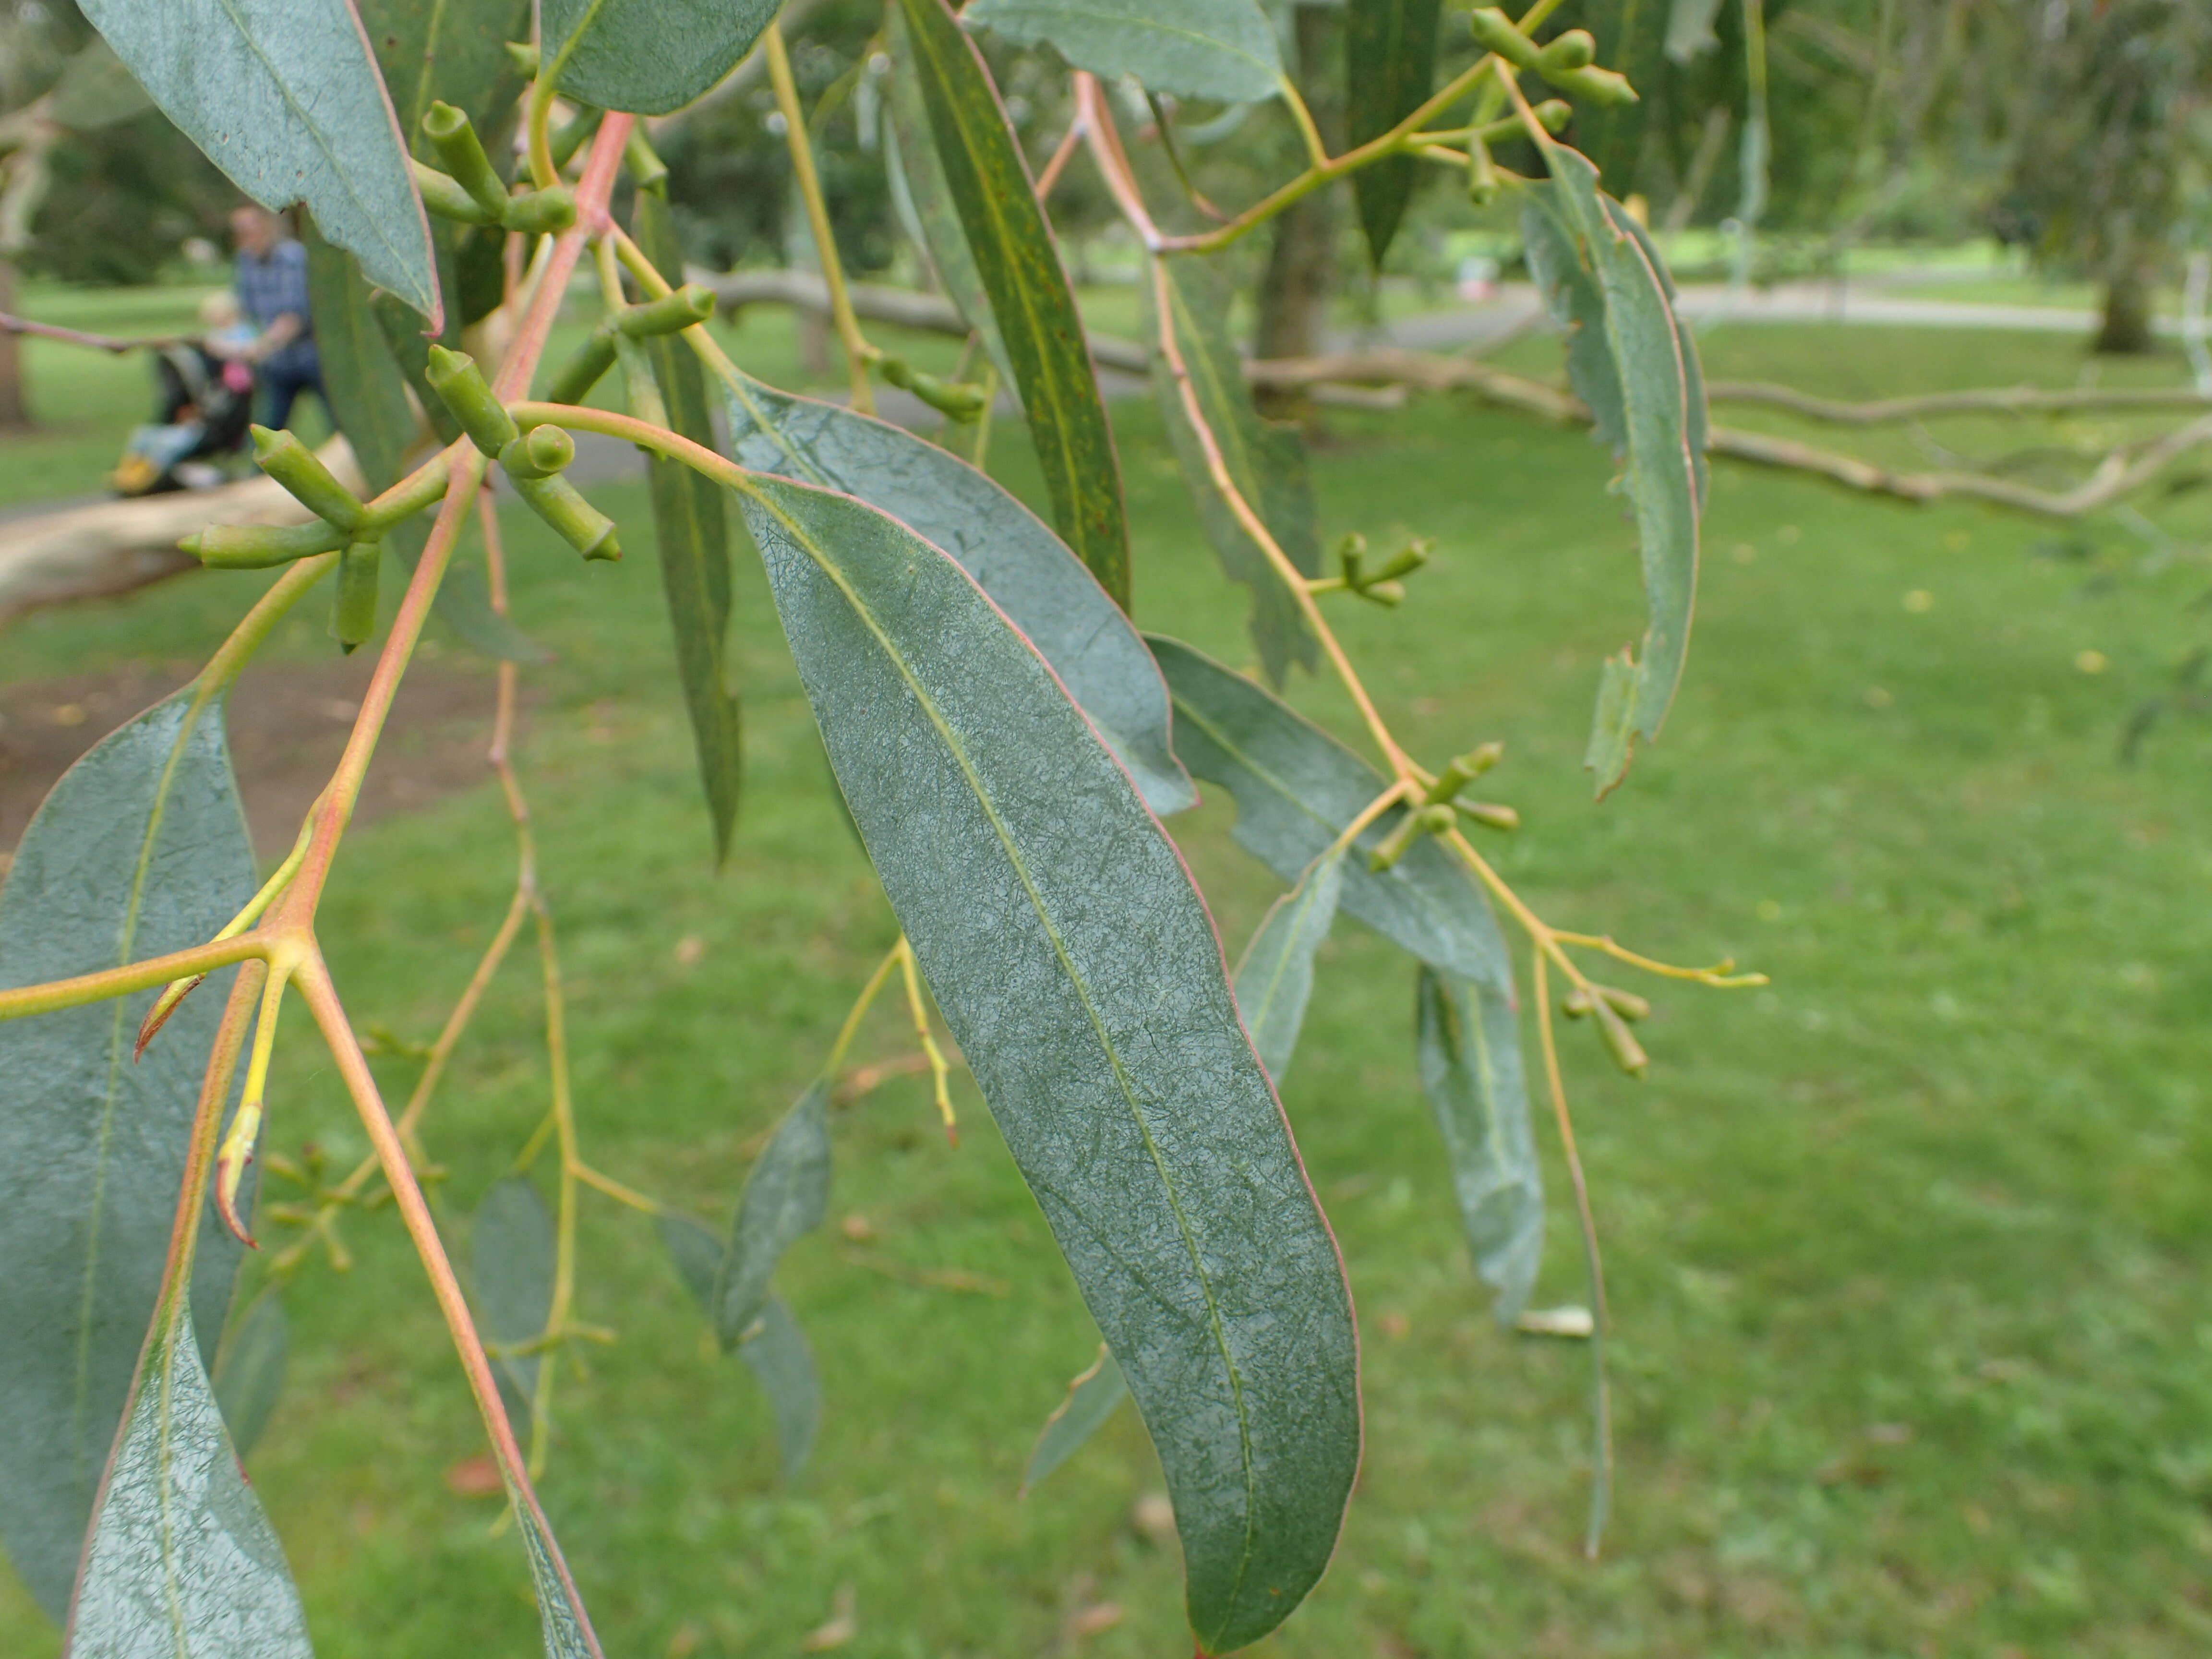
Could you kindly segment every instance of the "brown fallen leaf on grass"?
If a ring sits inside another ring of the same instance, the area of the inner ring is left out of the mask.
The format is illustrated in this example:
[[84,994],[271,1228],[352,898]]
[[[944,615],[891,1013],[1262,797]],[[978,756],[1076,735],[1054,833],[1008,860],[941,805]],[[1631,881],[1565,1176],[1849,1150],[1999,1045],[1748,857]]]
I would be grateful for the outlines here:
[[800,1648],[806,1652],[830,1651],[851,1642],[858,1634],[856,1587],[848,1583],[839,1586],[833,1595],[830,1619],[803,1638]]

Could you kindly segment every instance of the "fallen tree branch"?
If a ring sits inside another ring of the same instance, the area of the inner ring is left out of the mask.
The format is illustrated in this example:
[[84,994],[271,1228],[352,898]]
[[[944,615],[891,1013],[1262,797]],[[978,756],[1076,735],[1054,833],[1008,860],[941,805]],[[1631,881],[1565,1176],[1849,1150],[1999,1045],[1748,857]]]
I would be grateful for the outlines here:
[[1874,425],[1909,421],[1933,416],[1976,413],[2028,414],[2212,406],[2212,398],[2189,387],[2114,389],[2081,388],[2053,390],[2023,386],[1902,397],[1858,403],[1828,399],[1774,383],[1715,381],[1706,386],[1709,403],[1750,403],[1783,409],[1808,418],[1835,424]]
[[0,313],[0,333],[33,336],[118,354],[139,348],[157,349],[185,343],[194,337],[180,335],[143,337],[113,337],[79,331]]

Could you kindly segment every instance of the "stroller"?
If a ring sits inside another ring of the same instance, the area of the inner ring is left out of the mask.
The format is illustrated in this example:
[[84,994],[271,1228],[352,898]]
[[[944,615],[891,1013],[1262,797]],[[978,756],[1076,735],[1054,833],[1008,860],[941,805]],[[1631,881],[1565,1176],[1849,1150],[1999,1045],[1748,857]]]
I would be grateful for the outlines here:
[[156,349],[157,399],[155,422],[135,428],[108,483],[119,496],[134,497],[221,483],[227,477],[218,462],[242,449],[251,422],[255,380],[251,366],[237,357],[222,356],[222,349],[252,338],[251,329],[240,330],[234,303],[219,295],[202,307],[202,319],[210,329],[202,339],[173,341]]

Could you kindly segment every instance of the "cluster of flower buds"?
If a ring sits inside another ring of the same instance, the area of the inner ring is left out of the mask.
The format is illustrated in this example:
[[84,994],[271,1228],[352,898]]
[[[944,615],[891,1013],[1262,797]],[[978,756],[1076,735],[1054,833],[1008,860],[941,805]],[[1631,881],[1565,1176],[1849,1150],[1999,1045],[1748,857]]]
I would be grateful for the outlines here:
[[1402,580],[1427,563],[1433,544],[1430,538],[1418,537],[1379,567],[1370,570],[1366,566],[1367,543],[1364,536],[1354,532],[1344,537],[1336,548],[1338,575],[1313,584],[1317,592],[1339,588],[1389,608],[1401,604],[1406,595]]
[[1563,93],[1606,108],[1638,102],[1638,94],[1623,75],[1595,66],[1595,42],[1588,30],[1569,29],[1540,47],[1532,41],[1500,8],[1486,7],[1472,10],[1469,25],[1477,43],[1517,70],[1533,71]]
[[1620,1069],[1632,1075],[1641,1076],[1648,1066],[1648,1057],[1627,1024],[1648,1017],[1651,1006],[1645,999],[1620,988],[1595,983],[1571,989],[1562,1001],[1562,1011],[1570,1018],[1594,1017],[1601,1039]]
[[622,339],[640,340],[672,333],[712,319],[716,302],[712,290],[701,284],[688,284],[646,304],[629,307],[601,320],[554,377],[545,400],[562,404],[580,404],[615,362]]
[[1460,799],[1463,789],[1503,759],[1504,745],[1493,740],[1450,761],[1425,787],[1420,800],[1403,813],[1389,834],[1369,854],[1370,869],[1378,872],[1394,866],[1419,837],[1448,832],[1462,815],[1489,828],[1510,830],[1519,827],[1519,816],[1510,806]]
[[[1478,126],[1468,132],[1468,195],[1473,206],[1486,207],[1498,195],[1502,181],[1489,149],[1490,143],[1526,137],[1526,127],[1517,113]],[[1564,131],[1573,110],[1565,100],[1547,99],[1534,106],[1531,112],[1547,132],[1555,136]]]
[[558,427],[539,426],[523,434],[510,411],[497,399],[471,356],[434,344],[429,348],[427,379],[477,448],[499,463],[520,497],[587,560],[615,560],[621,556],[615,524],[589,503],[562,474],[574,455],[574,440]]
[[444,102],[434,102],[422,118],[421,127],[447,166],[443,172],[417,161],[410,164],[425,206],[434,215],[465,223],[495,227],[530,234],[558,234],[574,223],[575,204],[572,193],[562,185],[512,192],[494,168],[465,112]]
[[951,381],[913,368],[903,357],[884,351],[875,357],[875,368],[887,383],[907,391],[954,422],[972,422],[979,420],[989,405],[990,392],[983,386],[965,382]]

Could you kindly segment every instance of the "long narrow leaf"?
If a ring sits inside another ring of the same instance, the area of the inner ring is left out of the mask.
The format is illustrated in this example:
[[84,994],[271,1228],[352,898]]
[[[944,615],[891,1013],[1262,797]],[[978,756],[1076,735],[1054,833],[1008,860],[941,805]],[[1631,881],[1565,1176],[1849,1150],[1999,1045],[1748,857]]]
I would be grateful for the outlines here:
[[921,94],[944,173],[1006,352],[1061,536],[1125,611],[1130,600],[1129,555],[1119,465],[1069,283],[1007,117],[978,52],[943,0],[897,0],[910,68]]
[[[1252,682],[1176,641],[1147,635],[1176,703],[1176,750],[1195,775],[1226,787],[1238,803],[1235,839],[1284,879],[1293,882],[1383,790],[1387,781],[1356,755]],[[1361,833],[1344,866],[1342,908],[1420,960],[1510,995],[1510,962],[1490,906],[1465,870],[1431,839],[1423,837],[1386,872],[1372,872],[1364,854],[1384,840],[1399,818],[1396,808]]]
[[1025,1470],[1020,1492],[1024,1495],[1066,1461],[1111,1415],[1128,1392],[1125,1376],[1109,1349],[1103,1342],[1091,1364],[1069,1382],[1066,1395],[1050,1414],[1040,1433]]
[[902,15],[896,5],[887,11],[888,35],[896,51],[885,107],[893,139],[886,147],[886,165],[896,169],[912,204],[924,251],[942,289],[981,341],[1006,384],[1015,384],[1014,371],[954,201],[919,82],[910,70],[896,66],[906,33]]
[[511,1352],[535,1342],[546,1330],[554,1297],[556,1243],[553,1220],[534,1185],[526,1177],[512,1175],[492,1186],[477,1213],[471,1237],[471,1285],[480,1328],[493,1358],[495,1373],[511,1425],[520,1439],[529,1440],[541,1354]]
[[428,222],[408,167],[406,146],[358,17],[345,0],[81,0],[82,9],[172,121],[252,198],[272,209],[303,202],[331,240],[356,253],[369,279],[437,324],[441,307]]
[[[1346,117],[1351,145],[1364,145],[1398,125],[1428,99],[1433,85],[1440,0],[1346,0]],[[1389,155],[1354,173],[1352,181],[1362,228],[1373,264],[1379,270],[1414,189],[1420,163],[1412,155]]]
[[1443,1138],[1469,1245],[1479,1273],[1496,1291],[1495,1312],[1500,1323],[1510,1327],[1525,1306],[1540,1263],[1544,1219],[1541,1180],[1532,1138],[1517,1019],[1510,1002],[1495,992],[1422,966],[1417,988],[1417,1050],[1419,1074]]
[[828,1079],[814,1083],[782,1119],[750,1175],[736,1212],[714,1287],[714,1314],[720,1341],[726,1351],[737,1347],[752,1329],[768,1304],[774,1270],[783,1254],[798,1237],[820,1225],[827,1212],[831,1175],[831,1157],[827,1123]]
[[[33,1596],[58,1620],[64,1615],[95,1493],[123,1415],[164,1274],[188,1128],[233,969],[218,972],[182,1004],[136,1065],[132,1037],[155,991],[0,1024],[0,1537]],[[118,965],[206,941],[252,896],[255,866],[229,763],[219,699],[195,710],[189,689],[156,705],[103,740],[60,780],[25,832],[0,895],[0,986],[22,986]],[[218,1227],[198,1254],[195,1287],[203,1352],[213,1354],[239,1259],[236,1241]]]
[[213,1370],[213,1388],[236,1451],[241,1459],[251,1453],[282,1395],[289,1352],[289,1326],[279,1287],[272,1282],[257,1295],[223,1338]]
[[1195,793],[1170,747],[1167,689],[1137,631],[1062,541],[995,480],[947,452],[900,428],[829,404],[791,396],[733,372],[726,386],[732,455],[747,466],[849,493],[897,519],[960,562],[1038,649],[1129,771],[1154,812],[1169,815],[1194,804]]
[[[679,462],[651,454],[647,465],[662,584],[676,642],[676,657],[712,823],[718,860],[726,860],[738,805],[742,758],[739,708],[728,684],[727,637],[731,597],[730,552],[721,491],[714,483]],[[659,336],[646,345],[670,429],[710,448],[716,443],[704,376],[696,356],[674,337]],[[665,195],[656,189],[637,191],[634,225],[640,247],[670,281],[683,281],[681,253]]]
[[[1166,285],[1170,325],[1199,407],[1233,484],[1304,576],[1319,575],[1321,549],[1303,439],[1295,428],[1263,421],[1253,404],[1228,328],[1230,295],[1224,277],[1212,264],[1194,258],[1164,258],[1155,261]],[[1164,354],[1159,349],[1162,325],[1152,282],[1141,282],[1145,337],[1152,345],[1152,380],[1163,421],[1200,518],[1228,576],[1253,592],[1249,627],[1267,679],[1279,689],[1293,661],[1312,669],[1318,648],[1285,582],[1220,492]]]
[[133,1392],[130,1412],[102,1487],[70,1618],[70,1653],[85,1656],[145,1656],[145,1659],[305,1659],[311,1652],[301,1604],[276,1536],[245,1478],[204,1370],[185,1290],[179,1285],[163,1300]]
[[1312,988],[1315,956],[1332,927],[1342,890],[1345,855],[1335,850],[1317,860],[1293,889],[1271,907],[1237,972],[1236,988],[1239,1008],[1263,1065],[1279,1090],[1295,1048]]
[[1129,74],[1154,93],[1237,103],[1258,102],[1275,95],[1283,83],[1283,69],[1274,27],[1257,0],[972,0],[963,15],[973,27],[990,28],[1018,45],[1049,42],[1072,64],[1110,82]]
[[1237,1018],[1217,936],[1175,848],[1043,660],[951,558],[860,501],[781,480],[756,477],[747,487],[746,514],[836,775],[944,1016],[1143,1411],[1176,1504],[1188,1579],[1188,1611],[1203,1647],[1219,1652],[1254,1641],[1286,1617],[1322,1571],[1336,1538],[1359,1449],[1356,1347],[1343,1272],[1272,1089]]
[[545,70],[563,93],[590,105],[642,114],[665,114],[699,97],[736,66],[777,13],[782,0],[541,0],[540,15]]
[[[768,1395],[777,1432],[782,1472],[787,1480],[795,1477],[810,1455],[820,1425],[821,1406],[819,1381],[810,1347],[796,1319],[781,1297],[771,1293],[737,1350]],[[680,1215],[664,1213],[658,1218],[661,1237],[684,1283],[711,1321],[714,1317],[716,1282],[725,1255],[724,1239],[702,1224]]]

